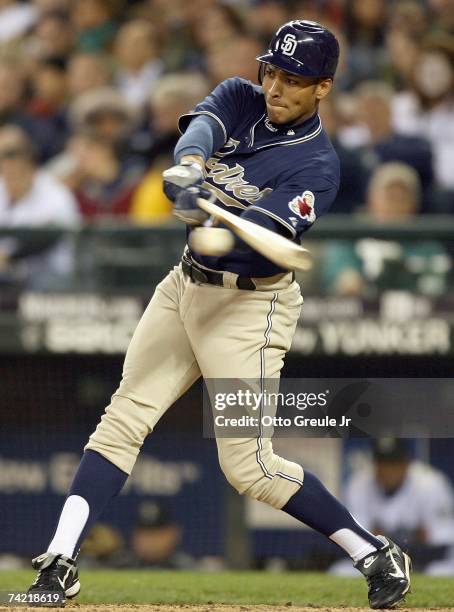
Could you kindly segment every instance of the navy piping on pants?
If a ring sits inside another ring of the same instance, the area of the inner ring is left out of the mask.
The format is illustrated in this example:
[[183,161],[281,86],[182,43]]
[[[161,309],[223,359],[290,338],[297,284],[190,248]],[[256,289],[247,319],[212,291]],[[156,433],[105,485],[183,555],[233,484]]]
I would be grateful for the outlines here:
[[257,438],[257,444],[256,459],[265,477],[271,480],[276,476],[277,476],[296,483],[302,486],[303,482],[295,477],[279,472],[273,475],[267,469],[261,457],[261,452],[263,448],[262,439],[262,420],[263,398],[264,389],[265,367],[265,349],[269,346],[270,340],[270,333],[272,329],[272,318],[278,298],[278,293],[274,293],[270,306],[270,311],[268,312],[267,319],[268,324],[264,334],[265,341],[260,350],[260,371],[262,400],[260,404],[259,423],[259,435]]

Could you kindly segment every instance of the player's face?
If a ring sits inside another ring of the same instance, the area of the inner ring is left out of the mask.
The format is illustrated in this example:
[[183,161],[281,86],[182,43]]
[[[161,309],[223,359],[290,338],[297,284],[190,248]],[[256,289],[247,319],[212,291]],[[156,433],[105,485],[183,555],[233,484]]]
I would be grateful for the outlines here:
[[402,485],[407,473],[409,465],[407,461],[397,460],[377,461],[375,465],[375,476],[380,486],[386,493],[390,494],[394,492]]
[[289,73],[268,63],[265,68],[262,86],[265,97],[268,117],[272,122],[277,124],[296,125],[304,121],[315,113],[319,101],[329,93],[332,85],[332,79],[325,79],[321,80]]

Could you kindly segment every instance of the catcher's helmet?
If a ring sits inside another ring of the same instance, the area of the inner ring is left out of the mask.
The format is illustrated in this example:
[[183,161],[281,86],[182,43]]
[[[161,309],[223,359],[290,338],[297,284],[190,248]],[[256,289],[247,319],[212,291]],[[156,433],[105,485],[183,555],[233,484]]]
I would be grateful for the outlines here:
[[303,76],[333,78],[336,70],[339,56],[339,45],[335,36],[326,28],[318,23],[304,20],[293,20],[280,27],[270,42],[270,47],[266,53],[257,57],[258,61],[271,64],[288,72]]

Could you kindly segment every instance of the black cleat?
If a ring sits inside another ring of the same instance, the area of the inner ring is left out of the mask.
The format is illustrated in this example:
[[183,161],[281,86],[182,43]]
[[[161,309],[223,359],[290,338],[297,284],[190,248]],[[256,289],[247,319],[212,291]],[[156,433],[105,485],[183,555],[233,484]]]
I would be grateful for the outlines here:
[[[39,570],[38,574],[34,582],[28,590],[28,594],[49,594],[49,597],[42,597],[40,602],[33,603],[34,606],[47,607],[64,606],[66,599],[75,597],[80,592],[80,585],[77,566],[74,560],[64,555],[47,552],[33,559],[32,564],[33,568]],[[59,594],[58,604],[52,602],[52,594]]]
[[391,540],[382,536],[377,536],[386,544],[383,548],[367,556],[356,563],[355,567],[366,577],[369,589],[368,594],[370,607],[376,609],[393,608],[403,601],[410,588],[410,582],[411,561],[409,556],[405,553]]

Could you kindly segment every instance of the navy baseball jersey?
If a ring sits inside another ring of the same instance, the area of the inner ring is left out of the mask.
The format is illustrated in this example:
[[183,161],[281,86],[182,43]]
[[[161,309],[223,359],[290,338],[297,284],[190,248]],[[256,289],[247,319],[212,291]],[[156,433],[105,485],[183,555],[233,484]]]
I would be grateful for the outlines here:
[[[236,214],[248,217],[248,211],[256,211],[274,220],[278,225],[280,233],[298,242],[316,219],[327,211],[335,199],[339,186],[339,161],[317,113],[299,125],[291,127],[273,124],[267,117],[265,101],[261,87],[239,78],[231,78],[222,83],[190,113],[182,116],[179,122],[179,129],[184,132],[193,116],[206,114],[217,120],[222,128],[225,139],[225,145],[206,161],[207,176],[204,185],[215,193],[219,204]],[[223,257],[208,257],[192,253],[195,260],[210,268],[229,271],[242,275],[260,277],[276,274],[283,270],[253,250],[235,249]]]

